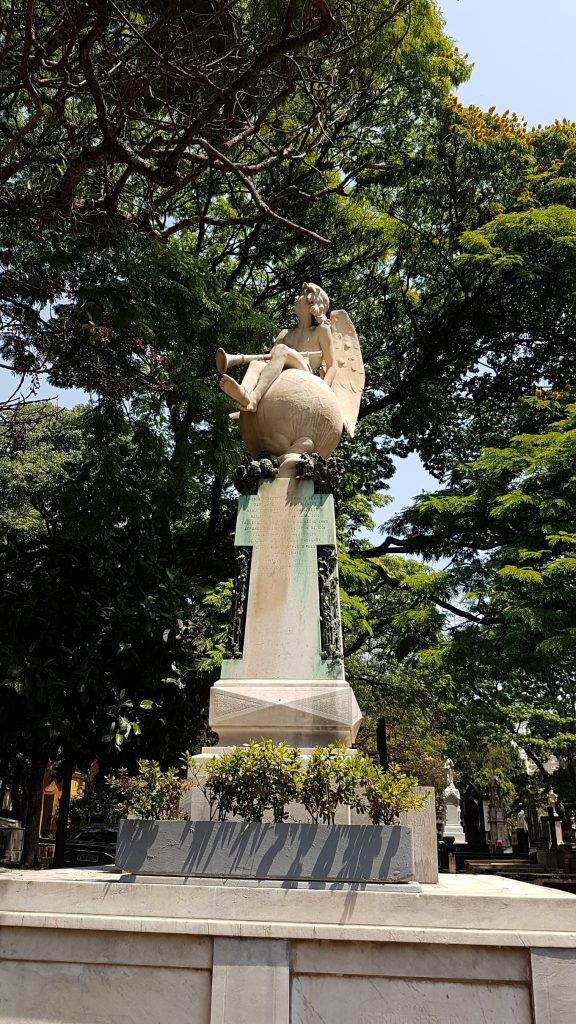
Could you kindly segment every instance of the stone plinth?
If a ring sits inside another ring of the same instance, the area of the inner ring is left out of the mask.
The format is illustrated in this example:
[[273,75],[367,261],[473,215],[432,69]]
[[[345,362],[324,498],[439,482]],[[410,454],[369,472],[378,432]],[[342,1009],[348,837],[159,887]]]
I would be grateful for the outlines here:
[[165,876],[224,877],[231,879],[266,879],[331,882],[405,882],[414,879],[414,855],[411,829],[399,826],[331,825],[304,823],[262,823],[191,821],[154,821],[124,820],[120,822],[115,864],[124,871],[136,874],[156,874]]
[[353,743],[362,717],[353,693],[345,679],[342,648],[333,496],[315,493],[313,481],[286,478],[260,482],[257,495],[240,496],[235,537],[236,571],[233,611],[227,655],[223,661],[220,680],[211,690],[209,722],[224,747],[239,744],[251,739],[271,738],[307,748],[340,740],[349,746]]
[[381,1024],[473,1024],[505,1020],[518,1024],[573,1024],[576,987],[576,897],[511,880],[487,876],[442,876],[438,885],[423,886],[421,894],[388,892],[371,886],[205,882],[189,879],[130,882],[108,869],[40,872],[0,871],[0,1022],[9,1024],[73,1021],[77,1024],[156,1024],[167,1019],[178,1024]]

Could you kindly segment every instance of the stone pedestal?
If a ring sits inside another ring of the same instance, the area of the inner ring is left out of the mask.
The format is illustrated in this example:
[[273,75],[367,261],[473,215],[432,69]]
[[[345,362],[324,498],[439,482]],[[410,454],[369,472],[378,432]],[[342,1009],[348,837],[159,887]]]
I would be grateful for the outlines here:
[[[257,495],[240,496],[235,537],[236,573],[231,626],[227,653],[222,665],[221,677],[211,690],[209,722],[224,747],[240,744],[252,739],[271,738],[305,748],[340,740],[349,746],[354,742],[362,716],[351,688],[345,679],[340,618],[333,495],[315,493],[313,481],[286,478],[260,482]],[[206,748],[205,753],[211,756],[219,749]]]
[[154,1024],[168,1020],[173,1024],[413,1024],[480,1024],[504,1020],[519,1024],[573,1024],[576,988],[576,897],[513,880],[487,876],[447,875],[418,893],[385,891],[376,886],[317,885],[298,882],[254,885],[186,879],[131,882],[108,868],[42,872],[0,871],[0,1021],[4,1024],[40,1024],[63,1021],[79,1024]]

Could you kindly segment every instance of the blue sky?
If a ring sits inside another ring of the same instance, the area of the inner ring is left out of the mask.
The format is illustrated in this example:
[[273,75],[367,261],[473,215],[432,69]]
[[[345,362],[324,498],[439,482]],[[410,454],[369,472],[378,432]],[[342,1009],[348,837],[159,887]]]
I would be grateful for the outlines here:
[[474,66],[470,79],[459,91],[459,97],[464,104],[473,103],[487,110],[493,104],[502,112],[507,108],[526,118],[530,126],[554,122],[555,118],[576,120],[576,90],[574,70],[574,46],[576,38],[576,0],[552,0],[547,4],[537,0],[439,0],[438,5],[444,17],[446,33],[457,42],[462,53],[467,53]]
[[[459,91],[459,98],[466,104],[473,103],[485,109],[494,104],[501,112],[508,108],[526,119],[530,125],[553,122],[555,118],[576,120],[576,90],[574,68],[574,51],[576,36],[576,0],[553,0],[545,5],[539,0],[440,0],[438,5],[445,20],[445,30],[474,65],[470,79]],[[422,467],[417,456],[397,462],[397,473],[389,485],[394,502],[379,513],[380,522],[405,506],[416,493],[437,487],[436,482]],[[0,400],[13,391],[13,376],[3,371],[0,375]],[[72,405],[83,399],[82,392],[62,392],[59,397],[61,404]],[[42,395],[55,395],[55,390],[42,388]]]

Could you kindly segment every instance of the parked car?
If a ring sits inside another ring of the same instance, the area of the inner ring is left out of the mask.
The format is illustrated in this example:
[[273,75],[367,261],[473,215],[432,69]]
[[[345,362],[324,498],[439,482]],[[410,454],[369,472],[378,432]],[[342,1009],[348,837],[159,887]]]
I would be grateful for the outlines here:
[[67,841],[64,856],[64,867],[75,867],[113,864],[115,860],[115,854],[118,829],[117,825],[103,823],[88,825],[72,833]]

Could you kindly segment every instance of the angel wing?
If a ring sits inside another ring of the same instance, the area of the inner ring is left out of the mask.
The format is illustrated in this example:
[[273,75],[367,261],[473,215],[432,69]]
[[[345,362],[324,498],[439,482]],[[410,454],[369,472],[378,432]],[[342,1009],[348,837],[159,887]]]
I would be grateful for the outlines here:
[[344,426],[351,437],[353,437],[365,380],[364,364],[357,333],[346,311],[337,309],[331,313],[330,320],[337,370],[331,386],[337,398],[343,417]]

